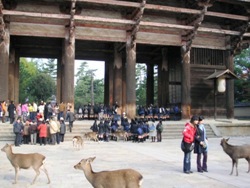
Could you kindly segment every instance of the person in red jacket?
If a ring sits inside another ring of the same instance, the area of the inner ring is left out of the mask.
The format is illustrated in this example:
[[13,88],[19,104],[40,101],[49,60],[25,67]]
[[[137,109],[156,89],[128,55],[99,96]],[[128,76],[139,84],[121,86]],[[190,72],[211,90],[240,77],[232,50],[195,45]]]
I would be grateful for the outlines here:
[[[190,122],[186,123],[185,128],[183,132],[183,140],[186,146],[190,145],[194,142],[196,130],[196,126],[198,123],[199,117],[195,115],[191,118]],[[191,170],[191,155],[192,149],[190,150],[184,151],[183,169],[183,172],[187,174],[194,173]]]
[[45,146],[47,142],[46,139],[47,141],[47,126],[44,121],[41,120],[43,119],[38,120],[43,122],[38,126],[37,130],[38,128],[39,134],[40,145],[42,145],[42,142]]

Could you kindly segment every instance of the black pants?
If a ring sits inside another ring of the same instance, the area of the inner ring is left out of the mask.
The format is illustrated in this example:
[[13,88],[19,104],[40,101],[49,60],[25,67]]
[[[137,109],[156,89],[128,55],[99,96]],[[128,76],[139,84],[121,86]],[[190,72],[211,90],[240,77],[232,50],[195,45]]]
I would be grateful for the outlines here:
[[162,141],[162,133],[159,131],[157,131],[157,141],[160,142]]
[[47,143],[47,137],[39,137],[40,141],[40,145],[44,144],[45,146]]
[[22,137],[21,133],[15,133],[16,137],[15,138],[15,146],[19,146],[20,145],[22,141]]

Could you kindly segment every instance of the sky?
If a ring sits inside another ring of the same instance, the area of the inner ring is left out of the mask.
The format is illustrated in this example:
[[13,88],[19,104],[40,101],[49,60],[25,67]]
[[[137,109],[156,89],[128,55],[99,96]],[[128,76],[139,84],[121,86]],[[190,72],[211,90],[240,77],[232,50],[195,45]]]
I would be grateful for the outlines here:
[[75,60],[75,74],[76,74],[78,67],[79,67],[81,62],[87,62],[88,68],[89,70],[94,69],[98,69],[95,72],[95,78],[98,79],[103,79],[104,77],[104,63],[106,62],[102,61],[95,61],[79,60]]

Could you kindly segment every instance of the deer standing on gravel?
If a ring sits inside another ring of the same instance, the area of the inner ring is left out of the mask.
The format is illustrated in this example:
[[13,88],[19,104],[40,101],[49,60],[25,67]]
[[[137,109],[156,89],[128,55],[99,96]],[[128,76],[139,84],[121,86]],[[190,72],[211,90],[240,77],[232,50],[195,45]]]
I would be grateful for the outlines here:
[[236,168],[236,176],[238,176],[238,159],[243,158],[245,158],[248,162],[248,169],[247,173],[249,173],[250,171],[250,145],[248,144],[237,146],[236,144],[235,146],[228,144],[229,137],[228,139],[222,138],[221,141],[221,145],[225,153],[227,153],[232,160],[232,169],[230,175],[234,174],[233,173],[234,165]]
[[15,155],[12,151],[12,146],[8,144],[7,144],[0,150],[6,153],[7,157],[12,165],[15,169],[15,179],[14,184],[18,183],[17,182],[18,176],[18,171],[21,169],[28,169],[31,167],[35,170],[36,174],[36,175],[32,183],[33,185],[40,173],[39,169],[43,166],[43,169],[40,169],[44,171],[48,179],[48,184],[50,183],[50,179],[47,171],[44,165],[45,156],[42,156],[44,155],[38,153],[22,154],[16,153]]
[[84,173],[87,179],[92,185],[95,188],[140,188],[143,180],[143,176],[138,172],[132,169],[123,169],[111,171],[109,171],[93,172],[92,168],[90,163],[96,158],[94,156],[93,158],[83,159],[77,164],[73,167],[76,169],[83,170]]

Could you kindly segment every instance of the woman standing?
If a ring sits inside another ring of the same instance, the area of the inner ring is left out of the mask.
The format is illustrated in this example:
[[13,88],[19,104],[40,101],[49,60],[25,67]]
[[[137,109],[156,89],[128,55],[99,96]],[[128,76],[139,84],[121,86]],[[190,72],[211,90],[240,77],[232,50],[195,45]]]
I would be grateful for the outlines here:
[[[185,128],[183,132],[183,137],[184,145],[188,146],[192,144],[194,142],[196,130],[196,125],[198,124],[198,120],[199,120],[198,116],[192,116],[190,122],[186,123]],[[183,169],[184,174],[185,173],[187,174],[194,173],[191,170],[191,154],[192,150],[190,151],[189,149],[184,151]]]
[[40,145],[44,144],[45,146],[47,142],[47,126],[43,120],[42,119],[38,120],[42,122],[38,127],[37,129],[39,130],[39,135]]
[[155,142],[156,138],[156,128],[155,121],[153,118],[151,126],[149,128],[149,132],[150,130],[149,135],[151,137],[152,141],[150,142]]
[[[203,124],[203,121],[204,117],[202,116],[199,117],[199,122],[198,122],[196,134],[195,138],[195,142],[194,153],[197,153],[197,157],[196,161],[197,165],[197,171],[201,173],[203,173],[203,171],[208,172],[207,169],[207,143],[206,130]],[[201,157],[203,154],[203,161],[201,166]]]

